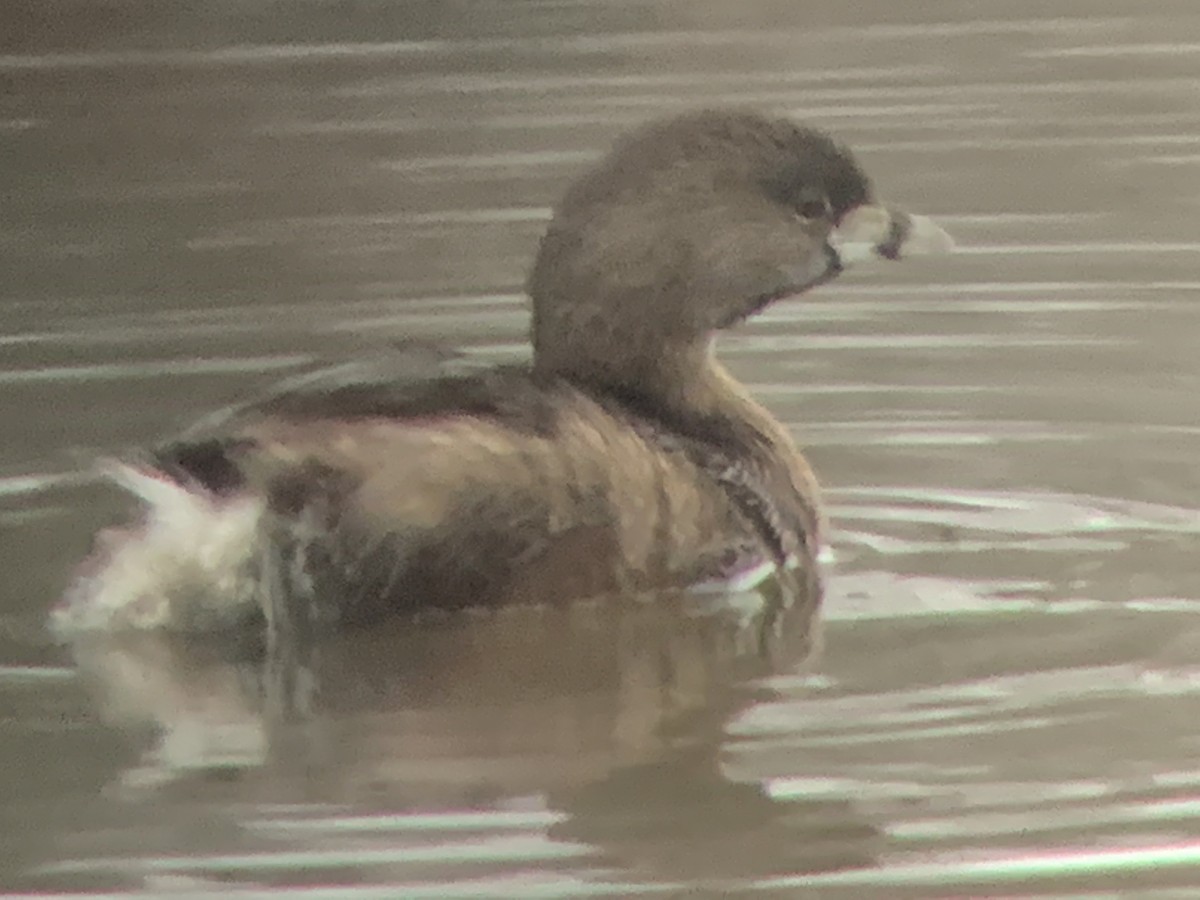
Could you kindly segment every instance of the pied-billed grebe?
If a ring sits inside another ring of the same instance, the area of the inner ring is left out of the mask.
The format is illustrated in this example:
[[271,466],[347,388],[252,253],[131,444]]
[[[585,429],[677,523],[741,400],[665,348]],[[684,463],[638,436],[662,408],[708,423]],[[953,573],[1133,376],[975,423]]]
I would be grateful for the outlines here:
[[849,151],[813,129],[751,112],[725,110],[686,114],[633,131],[565,193],[541,242],[528,286],[533,308],[533,366],[485,368],[430,351],[420,367],[406,354],[294,379],[255,401],[218,415],[138,461],[113,465],[114,478],[144,501],[145,515],[134,527],[105,530],[54,616],[60,627],[215,629],[261,613],[266,597],[305,598],[333,620],[360,621],[383,612],[547,601],[659,588],[748,581],[766,572],[814,572],[820,531],[816,480],[786,431],[715,359],[714,336],[773,302],[829,281],[851,260],[948,250],[949,237],[929,220],[874,204],[870,183]]

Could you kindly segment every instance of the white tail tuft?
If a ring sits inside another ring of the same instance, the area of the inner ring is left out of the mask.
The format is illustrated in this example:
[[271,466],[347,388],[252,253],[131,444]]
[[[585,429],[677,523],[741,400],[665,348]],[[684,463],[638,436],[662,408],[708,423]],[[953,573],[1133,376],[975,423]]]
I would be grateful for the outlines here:
[[104,474],[144,502],[144,518],[127,527],[109,529],[97,536],[95,551],[83,566],[55,613],[54,623],[61,631],[162,628],[188,630],[213,627],[244,614],[248,604],[256,602],[252,567],[264,509],[261,499],[251,495],[216,497],[197,485],[195,489],[158,470],[112,461],[103,464]]

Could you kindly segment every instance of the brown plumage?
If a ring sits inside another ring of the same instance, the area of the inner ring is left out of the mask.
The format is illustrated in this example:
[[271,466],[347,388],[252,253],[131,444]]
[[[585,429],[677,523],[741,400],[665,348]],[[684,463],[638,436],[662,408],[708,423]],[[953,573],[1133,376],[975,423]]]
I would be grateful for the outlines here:
[[[304,601],[326,618],[359,622],[393,611],[558,601],[613,593],[733,582],[746,572],[777,575],[786,589],[814,579],[820,532],[817,483],[786,430],[731,377],[714,356],[714,335],[782,297],[798,294],[835,276],[858,255],[897,256],[949,247],[946,235],[926,220],[872,205],[872,187],[848,150],[813,129],[744,111],[711,111],[682,116],[635,131],[565,193],[542,241],[531,274],[533,365],[482,369],[458,356],[414,349],[284,383],[266,396],[208,420],[115,476],[147,501],[147,519],[138,528],[110,532],[58,611],[64,626],[209,627],[241,621],[267,606]],[[208,529],[201,540],[183,538],[188,528]]]

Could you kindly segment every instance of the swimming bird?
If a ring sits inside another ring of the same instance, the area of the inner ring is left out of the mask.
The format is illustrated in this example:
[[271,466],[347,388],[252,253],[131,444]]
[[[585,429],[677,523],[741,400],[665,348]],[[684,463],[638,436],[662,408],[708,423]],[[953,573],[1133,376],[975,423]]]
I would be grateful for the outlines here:
[[135,457],[107,464],[107,473],[140,502],[134,522],[103,530],[53,615],[60,631],[158,628],[188,631],[251,627],[283,606],[300,604],[333,624],[365,623],[395,613],[541,603],[661,590],[743,589],[769,578],[815,579],[822,529],[817,480],[788,432],[717,359],[715,338],[773,303],[813,290],[864,258],[894,259],[951,249],[950,237],[929,219],[881,204],[852,151],[815,128],[754,111],[719,109],[686,113],[635,128],[566,190],[542,238],[527,283],[532,306],[532,363],[492,367],[428,348],[411,348],[289,380]]

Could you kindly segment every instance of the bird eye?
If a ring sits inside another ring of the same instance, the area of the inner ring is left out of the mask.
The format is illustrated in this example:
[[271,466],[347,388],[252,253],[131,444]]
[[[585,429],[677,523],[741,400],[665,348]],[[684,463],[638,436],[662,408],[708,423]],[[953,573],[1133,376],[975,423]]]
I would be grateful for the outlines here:
[[803,200],[797,207],[797,211],[800,217],[807,220],[814,220],[827,217],[831,210],[831,206],[827,197],[822,197],[816,198],[811,198]]

